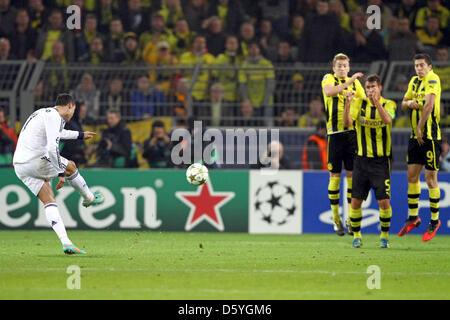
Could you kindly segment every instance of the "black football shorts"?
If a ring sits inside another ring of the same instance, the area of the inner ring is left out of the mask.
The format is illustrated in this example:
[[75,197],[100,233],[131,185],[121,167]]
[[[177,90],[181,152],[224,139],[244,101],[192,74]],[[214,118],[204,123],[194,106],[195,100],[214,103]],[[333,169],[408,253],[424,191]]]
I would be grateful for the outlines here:
[[411,138],[408,145],[407,164],[417,164],[424,165],[426,170],[435,171],[439,171],[439,160],[441,152],[442,152],[441,141],[424,139],[424,145],[419,145],[417,139]]
[[390,176],[391,170],[390,163],[391,159],[388,157],[380,157],[372,158],[357,156],[355,156],[352,185],[352,198],[361,199],[366,200],[369,193],[372,188],[374,189],[376,200],[390,199]]
[[328,170],[332,173],[340,173],[342,170],[342,163],[344,163],[344,168],[349,171],[353,171],[353,163],[357,148],[356,131],[353,130],[345,132],[333,134],[328,136],[327,156],[328,158],[327,162]]

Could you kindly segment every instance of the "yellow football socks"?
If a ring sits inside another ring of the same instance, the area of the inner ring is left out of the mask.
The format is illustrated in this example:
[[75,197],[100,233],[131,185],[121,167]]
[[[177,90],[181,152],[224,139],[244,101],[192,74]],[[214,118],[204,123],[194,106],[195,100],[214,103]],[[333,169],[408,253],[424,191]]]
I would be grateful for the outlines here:
[[354,238],[362,238],[360,229],[361,231],[360,225],[361,227],[362,213],[362,208],[356,209],[354,209],[350,208],[350,216],[349,216]]
[[429,189],[429,196],[431,215],[431,220],[437,221],[439,218],[439,211],[440,191],[440,187],[436,188]]
[[347,200],[349,207],[351,203],[352,193],[352,178],[350,177],[348,177],[346,178],[347,182]]
[[408,183],[408,199],[409,213],[409,217],[417,217],[418,215],[418,207],[420,192],[421,194],[420,182],[416,182],[418,183]]
[[340,184],[340,177],[330,177],[328,189],[328,194],[333,215],[333,220],[336,222],[340,221],[339,210],[339,200],[340,196],[339,192]]
[[383,238],[388,239],[389,230],[391,221],[392,211],[392,207],[387,208],[389,209],[381,209],[380,207],[380,216],[381,234],[380,238]]

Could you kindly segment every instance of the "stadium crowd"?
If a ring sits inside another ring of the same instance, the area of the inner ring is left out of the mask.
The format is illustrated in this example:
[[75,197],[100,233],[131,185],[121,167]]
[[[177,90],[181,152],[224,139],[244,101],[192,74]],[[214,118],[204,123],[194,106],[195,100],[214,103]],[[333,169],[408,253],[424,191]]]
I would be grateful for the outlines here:
[[[259,0],[72,0],[0,0],[0,60],[41,60],[58,67],[39,82],[34,94],[37,101],[52,101],[54,96],[44,96],[50,87],[53,93],[70,91],[83,107],[82,116],[76,120],[82,124],[94,124],[105,119],[109,126],[112,118],[150,119],[161,116],[169,116],[182,122],[187,118],[187,99],[193,67],[201,61],[203,67],[226,67],[222,69],[201,71],[192,88],[193,116],[213,126],[247,126],[316,127],[325,117],[322,99],[315,97],[304,100],[304,76],[297,71],[275,72],[275,68],[286,68],[314,63],[328,63],[337,52],[345,52],[353,63],[368,63],[379,60],[410,61],[416,52],[428,52],[435,61],[449,61],[450,29],[448,3],[444,0],[401,0],[391,1],[373,0]],[[124,81],[119,74],[109,81],[107,90],[98,90],[94,75],[85,73],[77,84],[71,83],[69,72],[65,67],[71,63],[137,65],[147,66],[133,81],[134,86],[124,91]],[[81,8],[81,29],[69,30],[66,26],[68,15],[65,9],[73,3]],[[381,9],[381,30],[368,30],[366,8],[371,5],[378,5]],[[443,78],[443,91],[448,90],[450,67],[435,71]],[[395,127],[408,127],[407,118],[399,116]],[[406,79],[399,77],[397,88],[403,92]],[[441,125],[450,125],[450,115],[442,119]],[[301,101],[308,109],[296,107]],[[149,138],[149,143],[153,148],[155,139]],[[273,108],[274,104],[285,106],[281,108]],[[160,124],[151,130],[158,131]]]

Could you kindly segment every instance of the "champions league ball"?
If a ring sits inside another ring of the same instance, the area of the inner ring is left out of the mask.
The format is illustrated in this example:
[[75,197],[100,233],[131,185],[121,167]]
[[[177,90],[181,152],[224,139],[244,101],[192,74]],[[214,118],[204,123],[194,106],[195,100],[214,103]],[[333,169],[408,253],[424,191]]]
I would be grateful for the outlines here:
[[187,168],[186,175],[187,181],[191,184],[195,186],[199,186],[203,184],[207,181],[208,177],[208,169],[203,165],[199,163],[194,163]]

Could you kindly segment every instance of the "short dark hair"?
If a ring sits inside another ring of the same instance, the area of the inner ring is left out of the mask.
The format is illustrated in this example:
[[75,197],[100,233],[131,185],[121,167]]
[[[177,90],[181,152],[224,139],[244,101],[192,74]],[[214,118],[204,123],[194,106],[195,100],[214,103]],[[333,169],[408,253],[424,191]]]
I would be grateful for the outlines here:
[[198,34],[196,35],[195,35],[192,41],[192,43],[199,38],[204,38],[206,41],[206,36],[203,34]]
[[58,14],[63,15],[62,11],[59,9],[55,8],[51,10],[49,16],[49,17],[53,15],[54,14]]
[[165,128],[164,123],[162,121],[158,120],[157,120],[153,123],[152,127],[152,131],[155,128]]
[[150,16],[151,19],[156,18],[160,18],[164,20],[165,20],[163,15],[157,12],[153,13],[151,13]]
[[277,47],[279,47],[280,44],[285,43],[289,45],[290,48],[291,46],[289,42],[290,41],[284,40],[280,40],[278,43]]
[[63,94],[59,94],[56,99],[55,106],[66,106],[71,103],[75,103],[74,99],[71,95],[66,93],[61,93]]
[[119,117],[121,117],[121,113],[119,109],[115,108],[112,108],[107,110],[107,114],[114,114]]
[[372,74],[367,77],[366,82],[377,82],[378,85],[382,85],[382,81],[380,76],[376,74]]
[[238,40],[239,43],[239,39],[236,35],[232,34],[230,34],[226,36],[226,41],[228,41],[228,39],[233,38],[237,40]]
[[88,13],[85,18],[85,20],[90,19],[94,19],[98,20],[97,16],[96,15],[92,13]]
[[420,53],[415,55],[413,60],[416,61],[414,60],[418,60],[422,59],[426,61],[425,62],[429,65],[433,64],[432,63],[432,61],[430,55],[425,53]]
[[257,46],[261,51],[261,46],[258,41],[254,40],[253,40],[248,44],[248,48],[250,48],[252,46]]

